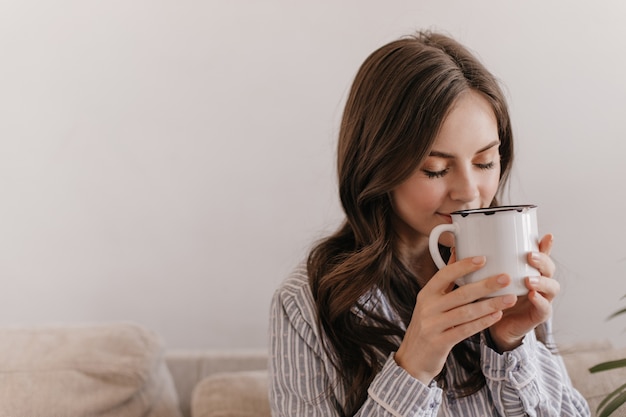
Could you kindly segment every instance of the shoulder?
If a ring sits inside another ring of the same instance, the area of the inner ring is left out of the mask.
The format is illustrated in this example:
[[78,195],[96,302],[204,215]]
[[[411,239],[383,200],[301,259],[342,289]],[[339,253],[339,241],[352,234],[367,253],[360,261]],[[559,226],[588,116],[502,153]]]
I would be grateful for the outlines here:
[[310,288],[307,270],[305,262],[302,262],[296,266],[287,277],[279,286],[274,293],[274,300],[279,302],[284,305],[295,303],[301,304],[312,303],[313,299]]
[[[306,263],[303,261],[298,264],[282,282],[276,290],[274,295],[283,298],[288,298],[296,296],[302,293],[303,291],[306,292],[309,287],[309,281]],[[308,290],[309,294],[310,290]]]
[[315,302],[310,288],[307,270],[305,261],[297,265],[283,282],[279,286],[274,293],[272,300],[272,306],[274,313],[287,318],[291,325],[301,330],[304,328],[316,329],[317,317]]

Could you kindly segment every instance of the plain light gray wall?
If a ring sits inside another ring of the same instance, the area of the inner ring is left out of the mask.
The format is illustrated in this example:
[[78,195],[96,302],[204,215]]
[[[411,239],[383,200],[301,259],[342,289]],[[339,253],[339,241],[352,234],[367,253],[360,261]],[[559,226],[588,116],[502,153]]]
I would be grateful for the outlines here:
[[0,190],[0,325],[122,320],[135,320],[158,331],[170,347],[265,347],[269,300],[275,287],[306,252],[312,242],[334,228],[342,217],[336,200],[334,162],[336,134],[345,96],[356,70],[368,54],[386,42],[421,27],[446,31],[473,49],[504,84],[510,102],[517,141],[517,165],[513,177],[510,203],[538,203],[541,231],[556,234],[554,253],[563,289],[555,311],[556,337],[564,342],[610,337],[619,341],[624,324],[603,319],[622,304],[619,298],[626,293],[626,246],[624,242],[626,123],[625,2],[552,1],[320,1],[310,2],[270,1],[25,0],[0,2]]

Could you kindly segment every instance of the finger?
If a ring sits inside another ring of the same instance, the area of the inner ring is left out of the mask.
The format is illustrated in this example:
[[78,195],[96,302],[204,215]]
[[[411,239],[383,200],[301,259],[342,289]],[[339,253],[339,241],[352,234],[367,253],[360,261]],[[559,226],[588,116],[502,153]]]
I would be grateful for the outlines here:
[[533,322],[537,325],[544,322],[549,319],[552,313],[552,306],[551,302],[544,297],[537,291],[529,291],[528,298],[535,308],[532,314],[532,318]]
[[475,256],[477,257],[466,258],[448,265],[436,273],[431,279],[421,292],[425,290],[428,292],[448,293],[451,286],[456,280],[467,274],[475,271],[484,266],[486,259],[484,256]]
[[539,245],[539,251],[547,255],[550,255],[553,246],[554,240],[554,236],[551,234],[546,234],[540,241],[538,247]]
[[545,298],[549,301],[551,301],[557,296],[560,291],[560,285],[558,281],[545,277],[527,277],[527,288],[538,292]]
[[500,310],[495,312],[494,312],[470,322],[467,322],[461,325],[451,328],[443,334],[444,336],[451,345],[456,344],[481,331],[493,325],[501,319],[504,313]]
[[518,299],[516,295],[510,294],[489,298],[478,302],[464,305],[452,310],[441,316],[446,322],[443,327],[446,328],[457,327],[466,323],[474,321],[489,314],[509,308],[515,305]]
[[530,252],[527,259],[529,264],[534,267],[545,277],[551,277],[555,274],[556,266],[553,261],[548,254],[541,252]]
[[494,292],[508,286],[511,282],[510,276],[506,274],[500,274],[500,275],[489,277],[483,280],[461,286],[448,294],[440,301],[439,305],[442,311],[448,311],[487,297]]

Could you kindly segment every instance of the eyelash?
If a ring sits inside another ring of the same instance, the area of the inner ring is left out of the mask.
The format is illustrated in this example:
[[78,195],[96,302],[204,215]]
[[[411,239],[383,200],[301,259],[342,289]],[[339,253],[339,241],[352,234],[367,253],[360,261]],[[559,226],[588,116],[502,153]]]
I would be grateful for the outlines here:
[[477,167],[482,170],[488,170],[494,168],[495,164],[493,161],[492,162],[480,164],[476,164]]
[[[439,171],[432,171],[424,170],[424,172],[428,178],[432,179],[436,178],[440,178],[444,176],[449,170],[449,168]],[[495,164],[493,161],[492,162],[481,164],[475,164],[479,169],[484,170],[488,170],[494,168]]]
[[432,179],[437,178],[443,177],[448,171],[447,167],[446,169],[439,171],[432,171],[424,170],[424,172],[428,178]]

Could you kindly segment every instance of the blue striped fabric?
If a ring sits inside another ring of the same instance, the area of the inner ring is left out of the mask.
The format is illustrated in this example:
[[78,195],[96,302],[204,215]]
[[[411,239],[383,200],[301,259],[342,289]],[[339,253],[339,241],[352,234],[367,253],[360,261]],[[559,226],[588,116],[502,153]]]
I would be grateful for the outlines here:
[[[412,377],[395,363],[393,355],[379,356],[383,367],[368,389],[368,397],[356,416],[415,416],[424,417],[447,416],[479,417],[490,416],[589,416],[590,412],[586,401],[573,387],[560,357],[553,354],[531,332],[526,337],[523,344],[513,351],[499,354],[488,347],[483,335],[472,343],[480,344],[482,369],[487,381],[482,390],[471,396],[459,398],[449,391],[445,392],[433,382],[427,386]],[[272,300],[270,318],[270,401],[273,417],[301,416],[326,417],[338,415],[334,404],[343,402],[345,394],[337,373],[321,344],[324,339],[319,333],[316,324],[315,308],[304,265],[300,265],[277,290]],[[393,319],[394,315],[381,294],[369,294],[367,305]],[[449,387],[454,380],[467,377],[450,355],[447,362]]]

